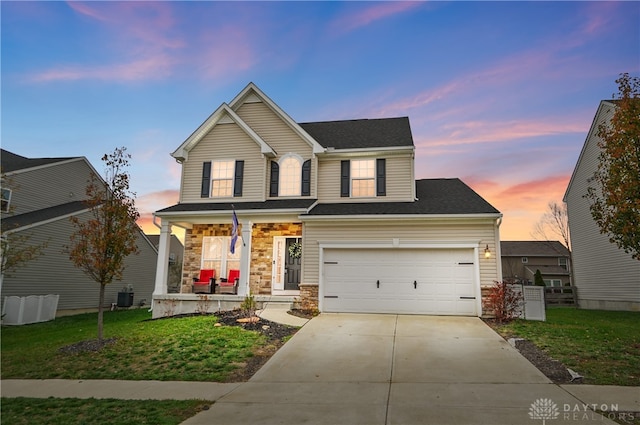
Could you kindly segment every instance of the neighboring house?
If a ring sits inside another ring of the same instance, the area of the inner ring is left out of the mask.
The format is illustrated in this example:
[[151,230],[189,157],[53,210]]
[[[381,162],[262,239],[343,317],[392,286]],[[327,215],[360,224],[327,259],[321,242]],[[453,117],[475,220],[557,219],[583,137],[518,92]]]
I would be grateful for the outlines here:
[[597,134],[599,125],[611,121],[616,105],[614,101],[601,101],[579,157],[564,197],[567,207],[572,246],[572,257],[574,269],[573,283],[578,289],[578,303],[581,308],[616,310],[640,310],[640,262],[609,241],[608,235],[602,234],[590,211],[590,201],[585,198],[589,186],[594,186],[593,176],[597,169],[600,151]]
[[[185,303],[197,299],[191,293],[193,279],[201,269],[215,269],[217,277],[226,277],[230,270],[240,270],[238,299],[249,293],[270,298],[296,296],[306,306],[325,312],[359,312],[414,313],[481,316],[481,288],[500,280],[499,230],[502,214],[459,179],[438,179],[414,180],[415,150],[408,117],[297,123],[251,82],[228,104],[224,103],[171,154],[182,166],[179,203],[154,213],[162,224],[154,301],[164,305],[164,311],[154,308],[154,316],[173,313],[169,300]],[[186,228],[182,295],[167,297],[167,260],[171,225]],[[233,254],[230,249],[234,227],[232,219],[234,209],[240,224]]]
[[[175,235],[171,235],[169,255],[169,274],[168,287],[169,293],[176,293],[180,292],[182,277],[182,258],[184,250],[184,246]],[[146,236],[156,249],[157,250],[159,243],[160,235],[151,235],[147,234]]]
[[[43,254],[28,262],[17,270],[8,272],[3,278],[2,297],[56,294],[60,296],[58,304],[58,314],[65,314],[69,312],[98,309],[99,285],[73,265],[64,247],[70,245],[70,236],[74,229],[69,217],[89,218],[92,214],[83,202],[86,198],[85,190],[91,173],[98,175],[85,157],[54,158],[26,158],[2,149],[1,162],[3,177],[3,199],[7,203],[2,212],[2,236],[14,233],[28,236],[29,243],[40,244],[47,242]],[[139,254],[127,257],[123,281],[115,281],[106,287],[105,297],[106,307],[117,302],[117,293],[130,284],[134,292],[134,304],[150,303],[154,285],[157,251],[141,231],[138,237]]]
[[526,284],[534,284],[534,278],[536,270],[540,270],[546,286],[552,287],[571,286],[570,271],[570,253],[566,247],[558,241],[501,241],[502,272],[503,278],[520,282]]

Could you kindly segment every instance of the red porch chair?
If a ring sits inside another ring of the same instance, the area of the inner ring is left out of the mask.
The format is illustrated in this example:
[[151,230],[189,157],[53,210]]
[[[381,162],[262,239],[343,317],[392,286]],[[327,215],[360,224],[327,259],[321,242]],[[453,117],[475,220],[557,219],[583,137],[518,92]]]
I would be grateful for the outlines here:
[[238,270],[232,269],[228,271],[228,278],[226,279],[222,278],[219,284],[220,289],[220,293],[226,293],[237,294],[238,283],[239,281],[240,271]]
[[199,278],[194,278],[193,282],[192,293],[206,293],[210,294],[215,292],[215,279],[216,271],[213,269],[201,269],[200,272]]

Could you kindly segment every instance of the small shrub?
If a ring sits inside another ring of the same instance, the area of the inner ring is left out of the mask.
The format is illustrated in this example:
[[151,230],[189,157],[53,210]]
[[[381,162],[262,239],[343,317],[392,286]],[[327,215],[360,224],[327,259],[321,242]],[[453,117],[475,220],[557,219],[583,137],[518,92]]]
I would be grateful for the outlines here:
[[246,295],[240,307],[246,316],[246,317],[251,318],[255,316],[256,307],[256,303],[255,299],[253,295]]
[[541,273],[539,269],[537,269],[534,276],[534,284],[537,286],[546,286]]
[[505,323],[519,317],[523,306],[524,301],[522,293],[514,289],[512,284],[505,282],[495,282],[495,284],[491,289],[488,296],[484,301],[484,305],[485,309],[492,311],[497,322],[501,323]]

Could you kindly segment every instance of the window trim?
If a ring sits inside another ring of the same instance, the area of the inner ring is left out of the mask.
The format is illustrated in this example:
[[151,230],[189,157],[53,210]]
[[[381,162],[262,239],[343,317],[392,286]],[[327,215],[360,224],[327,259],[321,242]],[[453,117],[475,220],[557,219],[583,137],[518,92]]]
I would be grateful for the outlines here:
[[[277,162],[278,166],[278,197],[298,197],[302,196],[302,171],[304,160],[300,155],[293,153],[287,153],[280,158]],[[284,168],[283,165],[285,161],[290,159],[295,159],[297,162],[297,166],[295,176],[297,176],[297,182],[299,182],[296,193],[287,194],[283,194],[282,190],[285,185],[283,179],[289,176],[285,176]]]
[[[559,267],[565,269],[563,270],[568,270],[568,258],[566,257],[558,257],[558,265]],[[563,260],[564,264],[561,263],[561,260]]]
[[522,264],[528,264],[528,257],[521,257],[521,260]]
[[[234,194],[235,182],[236,178],[235,174],[236,166],[236,159],[221,159],[219,160],[212,160],[211,162],[210,189],[209,197],[217,199],[226,198],[232,198]],[[232,163],[231,171],[229,177],[223,178],[214,178],[214,169],[217,162],[218,164],[225,163]],[[214,181],[227,181],[231,183],[229,191],[223,195],[214,195]]]
[[[350,161],[350,168],[349,166],[350,174],[349,180],[350,198],[372,198],[376,197],[377,192],[376,188],[377,184],[377,163],[375,158],[369,158],[365,159],[355,159]],[[363,177],[354,177],[353,168],[355,162],[370,162],[372,165],[372,171],[371,176]],[[371,190],[371,194],[368,193],[364,195],[354,195],[354,181],[366,181],[372,183]]]

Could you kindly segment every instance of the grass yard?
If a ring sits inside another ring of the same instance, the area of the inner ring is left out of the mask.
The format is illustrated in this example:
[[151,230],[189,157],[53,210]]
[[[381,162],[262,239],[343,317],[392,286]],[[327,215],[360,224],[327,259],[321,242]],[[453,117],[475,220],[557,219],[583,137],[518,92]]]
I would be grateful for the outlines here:
[[585,310],[569,308],[547,308],[547,322],[517,320],[507,325],[497,326],[498,331],[505,337],[521,337],[533,342],[555,359],[584,376],[584,383],[589,384],[640,386],[640,312]]
[[176,425],[193,416],[211,403],[206,401],[194,400],[183,400],[179,401],[169,400],[125,400],[103,399],[66,399],[2,398],[2,423],[8,425],[47,425],[51,424],[80,425],[141,425],[145,424],[156,425]]
[[233,326],[214,327],[216,316],[198,316],[150,321],[151,315],[145,308],[124,311],[104,312],[104,339],[116,338],[116,343],[105,346],[100,352],[62,353],[59,348],[84,340],[95,339],[97,332],[97,313],[63,317],[51,322],[13,327],[2,327],[1,350],[1,375],[3,379],[14,378],[39,379],[101,379],[211,381],[223,382],[228,379],[233,371],[242,366],[252,356],[254,351],[266,344],[266,338],[258,333]]

